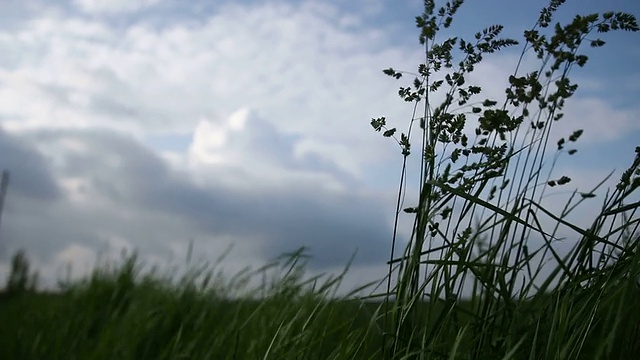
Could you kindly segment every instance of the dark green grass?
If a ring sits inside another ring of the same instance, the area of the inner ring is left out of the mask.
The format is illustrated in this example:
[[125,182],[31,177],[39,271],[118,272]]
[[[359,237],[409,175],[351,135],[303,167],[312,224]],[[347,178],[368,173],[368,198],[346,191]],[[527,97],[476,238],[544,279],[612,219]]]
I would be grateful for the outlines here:
[[[194,280],[174,282],[151,275],[139,276],[133,259],[110,271],[98,270],[87,280],[67,284],[58,293],[17,292],[0,296],[0,359],[382,359],[384,304],[348,298],[330,298],[321,290],[288,276],[277,282],[260,298],[250,295],[233,298],[218,292],[215,287],[204,288]],[[421,303],[416,306],[420,319],[431,319],[431,323],[416,324],[415,340],[426,336],[439,338],[435,345],[422,351],[426,359],[450,359],[451,349],[456,349],[456,358],[474,358],[474,353],[482,351],[480,358],[504,358],[503,349],[516,346],[505,342],[521,339],[518,354],[553,352],[555,357],[625,359],[640,358],[640,291],[633,281],[620,280],[618,288],[603,294],[592,288],[568,290],[536,297],[534,301],[499,304],[493,309],[480,311],[477,307],[489,302],[474,303],[469,301]],[[566,348],[567,353],[541,350],[553,342],[540,335],[552,333],[572,338],[557,332],[581,333],[585,326],[589,328],[585,339],[576,339],[577,344]],[[491,338],[485,349],[475,349],[470,347],[483,335]],[[401,339],[411,350],[411,339]],[[581,344],[579,354],[570,352]]]
[[230,298],[212,288],[199,288],[194,281],[185,281],[178,284],[149,276],[138,280],[132,262],[128,262],[114,272],[96,271],[88,281],[67,284],[65,290],[55,294],[24,292],[1,298],[0,307],[0,359],[254,359],[259,358],[282,359],[322,359],[379,358],[381,334],[371,322],[375,304],[365,307],[361,301],[344,299],[329,300],[318,291],[310,287],[303,288],[301,283],[292,283],[288,277],[273,286],[264,298],[246,297]]

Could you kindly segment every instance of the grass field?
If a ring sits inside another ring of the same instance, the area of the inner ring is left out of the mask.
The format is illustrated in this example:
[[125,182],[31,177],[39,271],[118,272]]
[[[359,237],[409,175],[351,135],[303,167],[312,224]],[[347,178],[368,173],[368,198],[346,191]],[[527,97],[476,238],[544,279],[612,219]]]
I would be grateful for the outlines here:
[[[178,283],[152,276],[139,276],[132,257],[119,268],[97,270],[89,280],[65,284],[63,291],[55,293],[38,293],[27,291],[16,291],[4,294],[0,306],[0,359],[245,359],[264,358],[283,359],[379,358],[381,335],[372,324],[375,306],[354,300],[339,299],[329,300],[326,296],[336,283],[328,282],[314,290],[298,280],[300,267],[294,268],[278,282],[271,285],[263,298],[246,293],[243,297],[228,298],[230,288],[184,279]],[[242,292],[242,281],[226,284]]]
[[[65,284],[62,291],[53,293],[33,292],[26,289],[4,292],[0,301],[0,359],[369,359],[402,358],[416,347],[407,343],[407,353],[394,356],[383,356],[384,328],[384,312],[394,308],[383,303],[330,296],[340,280],[302,281],[302,265],[288,266],[282,278],[265,289],[244,289],[240,278],[223,286],[221,282],[205,284],[202,280],[184,278],[177,282],[149,274],[140,274],[133,256],[117,267],[96,269],[91,277],[84,280]],[[580,354],[558,353],[552,358],[640,359],[640,291],[632,281],[621,281],[613,292],[601,293],[591,290],[549,294],[534,301],[511,304],[515,309],[495,308],[487,319],[480,317],[480,307],[493,303],[474,303],[470,300],[451,303],[443,301],[418,306],[422,319],[432,319],[430,323],[414,323],[418,332],[444,339],[436,333],[456,328],[459,333],[423,352],[425,359],[487,359],[504,358],[514,346],[513,339],[523,339],[512,354],[514,359],[528,358],[527,354],[541,354],[549,342],[542,336],[561,331],[567,336],[588,327]],[[471,342],[461,342],[459,334],[489,337],[493,348],[474,350]],[[231,288],[246,295],[233,298],[228,297]],[[508,314],[518,316],[517,321],[503,318]]]

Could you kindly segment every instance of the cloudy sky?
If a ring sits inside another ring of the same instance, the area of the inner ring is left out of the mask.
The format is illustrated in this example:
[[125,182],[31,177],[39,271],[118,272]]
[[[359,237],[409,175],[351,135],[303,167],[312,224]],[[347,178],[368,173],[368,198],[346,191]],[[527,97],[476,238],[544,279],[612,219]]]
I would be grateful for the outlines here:
[[[357,285],[382,276],[390,248],[396,191],[402,160],[398,146],[371,130],[370,119],[385,115],[394,126],[407,126],[413,109],[396,96],[398,86],[408,84],[384,76],[380,70],[390,67],[413,71],[422,57],[413,20],[423,6],[419,0],[295,1],[271,0],[116,0],[0,1],[0,168],[10,170],[11,178],[0,227],[0,278],[5,279],[11,254],[23,247],[45,281],[61,277],[70,263],[74,274],[82,274],[104,257],[117,257],[122,249],[136,249],[147,263],[184,264],[189,242],[193,242],[195,261],[213,260],[230,245],[234,246],[224,264],[231,272],[246,265],[259,266],[283,253],[308,245],[313,271],[337,271],[357,251],[350,281]],[[577,69],[572,78],[582,86],[568,107],[566,131],[585,128],[580,150],[571,163],[560,163],[565,173],[575,176],[574,187],[595,185],[609,171],[626,167],[640,138],[640,105],[636,102],[640,88],[640,40],[637,34],[617,33],[605,35],[606,48],[588,52],[592,59],[585,69]],[[496,22],[505,25],[505,35],[520,39],[522,31],[532,26],[544,1],[493,0],[464,4],[454,29],[469,38],[477,31]],[[488,57],[472,80],[484,86],[489,95],[500,96],[522,48]],[[560,15],[570,19],[575,14],[615,9],[640,15],[640,5],[630,1],[568,1]]]

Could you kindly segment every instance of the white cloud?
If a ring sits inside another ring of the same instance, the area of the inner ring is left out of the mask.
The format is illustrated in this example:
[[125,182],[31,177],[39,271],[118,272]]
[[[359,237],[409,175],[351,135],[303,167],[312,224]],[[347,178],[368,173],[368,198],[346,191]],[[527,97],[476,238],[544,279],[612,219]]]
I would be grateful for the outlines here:
[[222,156],[224,150],[231,132],[238,132],[244,129],[249,113],[247,109],[241,109],[231,115],[226,123],[216,125],[206,118],[199,121],[193,133],[193,140],[189,151],[193,161],[200,162],[207,164],[225,164],[229,165],[234,163],[239,159],[234,159],[229,156]]
[[411,66],[411,56],[400,49],[380,47],[388,40],[381,29],[341,30],[341,15],[329,6],[308,2],[301,5],[274,4],[268,3],[253,7],[230,5],[200,24],[173,23],[159,30],[142,22],[123,30],[111,30],[93,21],[58,17],[34,20],[23,29],[20,36],[4,35],[7,46],[20,56],[20,71],[4,73],[3,112],[16,115],[3,124],[12,130],[59,127],[102,127],[119,129],[143,137],[145,133],[191,132],[203,118],[217,126],[228,114],[248,106],[273,125],[289,133],[301,135],[306,142],[336,148],[336,142],[352,148],[369,148],[369,152],[345,151],[331,156],[345,168],[375,160],[374,152],[381,156],[379,141],[368,125],[368,119],[384,112],[388,115],[403,108],[402,103],[391,96],[396,86],[381,74],[379,70],[390,64]]
[[160,2],[162,0],[74,0],[74,2],[82,11],[93,14],[98,14],[105,13],[112,14],[130,12],[136,11],[153,6]]
[[57,254],[54,262],[59,264],[60,263],[67,265],[80,271],[85,272],[90,269],[97,259],[96,251],[90,248],[76,244],[73,244],[68,247]]
[[570,135],[574,131],[578,129],[585,130],[584,134],[581,139],[588,143],[606,143],[618,139],[622,136],[640,130],[640,122],[638,122],[637,113],[629,110],[622,110],[613,108],[610,104],[600,98],[590,97],[577,97],[567,101],[565,122],[559,122],[563,128],[565,137]]

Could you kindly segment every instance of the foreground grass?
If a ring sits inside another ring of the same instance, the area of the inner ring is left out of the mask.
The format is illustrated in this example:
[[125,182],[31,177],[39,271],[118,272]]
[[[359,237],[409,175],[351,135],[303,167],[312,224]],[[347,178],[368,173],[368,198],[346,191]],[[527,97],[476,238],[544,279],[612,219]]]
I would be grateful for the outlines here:
[[[87,280],[66,284],[61,292],[42,293],[14,290],[0,299],[0,359],[377,359],[414,357],[415,340],[406,339],[406,352],[383,356],[383,311],[394,308],[381,303],[365,302],[351,298],[330,297],[341,277],[330,279],[317,286],[319,279],[303,281],[301,265],[293,267],[274,283],[257,291],[240,291],[250,276],[261,275],[256,273],[235,277],[227,283],[188,276],[177,282],[153,275],[140,275],[133,257],[116,268],[96,270]],[[416,323],[416,333],[436,339],[429,348],[423,348],[419,357],[427,359],[479,359],[524,358],[546,354],[544,358],[625,359],[640,358],[640,291],[632,280],[610,274],[602,274],[618,285],[605,291],[593,287],[571,289],[536,297],[531,301],[502,304],[488,311],[483,307],[496,305],[496,301],[476,302],[470,300],[453,302],[437,300],[417,306],[426,322]],[[572,338],[571,333],[586,333],[574,343],[558,343],[551,337]],[[473,347],[481,337],[490,338],[482,343],[491,345],[481,349]],[[229,297],[232,293],[245,295]]]
[[[556,124],[568,121],[571,127],[585,125],[564,108],[579,86],[570,79],[571,71],[586,65],[592,49],[607,43],[599,37],[614,31],[639,32],[640,28],[634,14],[615,12],[578,14],[564,24],[556,20],[556,13],[565,0],[552,0],[536,14],[538,19],[520,40],[502,37],[503,25],[490,25],[471,35],[456,33],[457,15],[465,0],[440,1],[424,0],[424,12],[415,19],[425,59],[412,70],[388,68],[383,73],[401,82],[397,94],[414,108],[406,126],[399,127],[397,118],[382,116],[370,119],[373,129],[398,144],[402,159],[386,288],[376,295],[396,301],[385,314],[387,358],[426,359],[639,359],[638,291],[635,279],[640,278],[640,146],[636,146],[631,165],[621,173],[615,188],[605,188],[609,178],[572,180],[567,169],[560,169],[558,159],[580,154],[575,146],[583,133],[594,130],[578,128],[570,133]],[[508,78],[503,97],[484,91],[487,84],[477,83],[482,61],[503,49],[521,45],[520,56]],[[411,235],[403,243],[400,225],[407,215],[412,221]],[[488,5],[481,17],[500,12]]]
[[364,309],[362,302],[345,300],[326,300],[326,291],[336,282],[326,282],[323,287],[306,286],[295,273],[290,273],[270,288],[264,298],[260,299],[250,296],[232,299],[219,292],[222,287],[204,286],[193,279],[185,279],[177,284],[152,276],[138,277],[135,262],[132,258],[117,269],[111,271],[97,270],[89,280],[66,285],[65,291],[54,294],[27,292],[6,296],[0,303],[0,359],[255,359],[259,358],[282,359],[331,359],[378,358],[380,334],[372,331],[370,309]]

